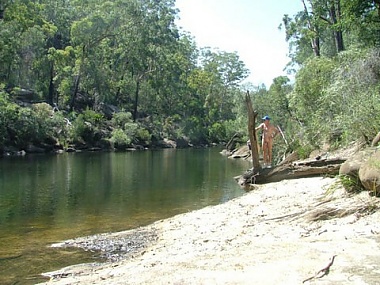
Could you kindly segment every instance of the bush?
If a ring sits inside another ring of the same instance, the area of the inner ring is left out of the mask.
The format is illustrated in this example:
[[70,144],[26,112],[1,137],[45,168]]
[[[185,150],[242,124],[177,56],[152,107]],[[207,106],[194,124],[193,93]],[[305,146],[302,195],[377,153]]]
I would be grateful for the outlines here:
[[116,149],[126,149],[129,144],[130,146],[131,141],[131,137],[130,139],[125,132],[121,129],[116,129],[112,131],[110,142],[111,141]]
[[151,135],[148,130],[141,128],[140,127],[137,131],[136,136],[137,141],[145,145],[149,145],[151,142]]
[[5,145],[4,145],[6,141],[8,136],[7,132],[7,128],[8,122],[9,117],[7,113],[7,107],[9,103],[8,97],[6,93],[0,91],[0,149],[3,149]]
[[225,126],[218,122],[215,122],[209,129],[209,138],[208,136],[209,142],[221,142],[225,140],[226,140],[226,130]]
[[87,109],[83,113],[78,115],[74,120],[72,124],[72,127],[70,131],[70,137],[72,142],[77,143],[81,143],[94,144],[98,141],[100,141],[103,135],[101,131],[103,126],[104,119],[103,115],[92,110]]
[[129,112],[118,112],[113,115],[111,122],[113,126],[118,127],[124,129],[126,124],[132,122],[132,114]]

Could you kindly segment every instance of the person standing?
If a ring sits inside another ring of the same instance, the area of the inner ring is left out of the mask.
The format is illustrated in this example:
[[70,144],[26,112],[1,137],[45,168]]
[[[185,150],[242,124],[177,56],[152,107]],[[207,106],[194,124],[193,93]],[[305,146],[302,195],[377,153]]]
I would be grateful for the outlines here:
[[257,127],[256,126],[255,131],[261,130],[262,143],[263,159],[264,163],[263,168],[271,168],[272,158],[272,153],[273,141],[275,137],[279,132],[278,128],[270,124],[271,117],[267,116],[267,115],[262,118],[263,122]]

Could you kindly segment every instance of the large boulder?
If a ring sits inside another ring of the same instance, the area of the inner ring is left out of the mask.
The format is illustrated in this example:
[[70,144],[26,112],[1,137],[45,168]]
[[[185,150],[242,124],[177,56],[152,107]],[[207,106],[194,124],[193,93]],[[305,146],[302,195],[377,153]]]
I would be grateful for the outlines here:
[[231,152],[230,158],[246,158],[250,157],[251,154],[248,146],[246,145],[241,146],[243,147],[238,148],[238,149]]
[[374,151],[373,149],[369,148],[361,151],[360,151],[347,159],[341,166],[339,170],[339,175],[344,175],[356,178],[358,177],[359,170],[361,166],[371,155]]
[[361,182],[365,189],[369,191],[369,192],[378,196],[380,195],[380,151],[374,151],[376,152],[372,152],[372,153],[366,161],[361,164],[359,171],[359,178]]

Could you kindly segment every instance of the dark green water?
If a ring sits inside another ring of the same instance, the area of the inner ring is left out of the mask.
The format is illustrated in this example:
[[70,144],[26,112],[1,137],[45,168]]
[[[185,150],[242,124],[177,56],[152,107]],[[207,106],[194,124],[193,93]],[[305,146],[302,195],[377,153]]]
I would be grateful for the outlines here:
[[218,147],[208,149],[197,149],[145,151],[120,153],[85,153],[4,158],[0,160],[0,284],[33,284],[43,281],[39,274],[77,263],[98,261],[96,254],[74,250],[52,249],[49,245],[66,239],[98,233],[130,229],[181,213],[225,202],[244,193],[232,178],[250,167],[248,162],[228,159],[220,154]]

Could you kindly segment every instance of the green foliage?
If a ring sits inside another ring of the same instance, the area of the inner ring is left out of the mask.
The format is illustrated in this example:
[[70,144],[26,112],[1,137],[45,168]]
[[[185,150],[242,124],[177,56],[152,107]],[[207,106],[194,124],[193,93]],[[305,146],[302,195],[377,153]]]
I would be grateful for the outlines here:
[[304,146],[299,145],[298,147],[293,147],[297,153],[299,158],[301,159],[305,159],[309,157],[310,153],[314,150],[314,147],[310,145],[302,145]]
[[208,140],[211,142],[220,142],[226,139],[226,130],[225,126],[218,122],[215,122],[209,129]]
[[188,134],[189,138],[191,142],[192,143],[196,145],[199,144],[206,144],[207,142],[207,138],[206,129],[204,128],[202,119],[195,116],[189,118],[185,123],[184,129],[184,133]]
[[29,143],[38,144],[45,142],[48,139],[52,139],[57,135],[53,132],[55,127],[52,118],[52,111],[51,107],[43,103],[34,105],[33,108],[21,108],[16,105],[8,105],[6,112],[8,115],[8,119],[5,125],[8,133],[9,143],[21,148],[25,148]]
[[129,112],[118,112],[114,114],[112,118],[112,123],[113,125],[122,129],[125,129],[126,124],[128,124],[132,122],[132,114]]
[[170,116],[165,119],[163,126],[163,136],[170,139],[175,140],[183,137],[183,130],[181,126],[181,118],[177,113],[176,115]]
[[132,119],[132,114],[128,112],[118,112],[113,115],[112,121],[112,125],[117,127],[112,131],[110,141],[114,144],[115,148],[124,149],[129,146],[133,143],[140,143],[147,146],[151,141],[151,135],[148,130],[144,128],[137,123],[134,123]]
[[380,123],[380,119],[378,115],[380,111],[380,106],[378,96],[380,89],[380,59],[378,55],[379,50],[369,50],[365,52],[359,52],[355,50],[340,54],[339,61],[339,67],[335,69],[334,75],[335,81],[326,90],[325,102],[328,102],[335,107],[333,111],[335,115],[332,121],[333,125],[340,129],[345,130],[347,138],[351,140],[361,138],[373,138],[379,130]]
[[320,99],[323,97],[325,89],[332,81],[332,75],[335,65],[334,61],[328,58],[322,57],[318,57],[311,59],[297,72],[294,92],[289,95],[289,104],[291,109],[295,110],[295,116],[301,120],[306,124],[310,121],[312,121],[312,117],[315,113],[315,109],[319,104]]
[[56,134],[55,135],[54,130],[55,126],[53,124],[54,121],[52,120],[54,113],[52,110],[51,106],[45,103],[39,103],[33,105],[33,109],[35,116],[36,120],[36,124],[35,129],[36,140],[42,142],[50,138],[54,138]]
[[70,137],[72,142],[77,143],[86,143],[92,145],[96,144],[103,136],[101,132],[104,123],[104,119],[103,115],[87,108],[83,113],[78,115],[74,120],[72,124],[72,128],[70,130]]
[[126,134],[124,130],[120,129],[114,129],[111,134],[111,136],[110,140],[114,145],[115,148],[120,149],[125,149],[131,143],[132,139]]
[[364,189],[360,181],[359,177],[355,177],[347,175],[340,175],[339,178],[342,185],[348,193],[358,193],[364,190]]
[[95,126],[98,126],[103,123],[104,118],[103,114],[99,113],[89,109],[87,109],[83,112],[84,120],[87,122]]
[[[102,140],[111,140],[114,144],[128,146],[135,143],[150,144],[152,134],[155,139],[167,138],[187,138],[194,144],[226,141],[237,132],[247,135],[247,112],[240,84],[249,74],[238,54],[206,48],[198,49],[193,38],[176,27],[175,20],[178,15],[174,1],[132,0],[108,1],[92,0],[85,5],[80,1],[42,1],[8,1],[0,25],[0,90],[32,89],[36,99],[57,104],[62,112],[52,112],[48,104],[38,104],[31,108],[22,108],[7,97],[6,92],[0,92],[0,149],[9,144],[24,148],[25,144],[57,140],[64,145],[71,143],[96,145]],[[369,141],[379,130],[380,123],[379,84],[380,64],[378,47],[379,35],[378,7],[370,0],[340,1],[340,8],[337,1],[305,0],[306,8],[293,16],[284,16],[283,21],[292,61],[289,66],[296,67],[295,83],[283,76],[275,78],[268,90],[265,86],[249,87],[253,105],[259,116],[270,115],[274,124],[282,127],[290,145],[277,141],[275,147],[277,158],[285,152],[295,150],[304,156],[324,142],[337,145],[363,137]],[[96,111],[106,104],[114,105],[126,112],[117,112],[110,121]],[[342,42],[341,48],[337,43],[340,35]]]
[[[3,148],[8,136],[7,129],[9,117],[9,114],[7,114],[7,110],[9,106],[10,103],[8,97],[6,93],[0,91],[0,149],[2,149]],[[0,84],[0,88],[2,87]]]
[[149,145],[151,142],[151,137],[152,137],[148,130],[143,128],[138,128],[136,132],[136,140],[144,145]]
[[70,128],[70,131],[69,136],[71,141],[74,142],[82,142],[84,141],[83,137],[86,137],[88,132],[90,132],[89,127],[87,127],[86,123],[85,125],[84,116],[80,114],[75,119],[72,124],[72,128]]

